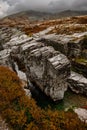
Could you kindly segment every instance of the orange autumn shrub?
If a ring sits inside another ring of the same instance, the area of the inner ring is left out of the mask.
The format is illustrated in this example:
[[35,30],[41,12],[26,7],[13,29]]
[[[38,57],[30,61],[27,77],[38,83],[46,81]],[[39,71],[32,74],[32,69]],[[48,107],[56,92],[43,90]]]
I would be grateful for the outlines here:
[[36,105],[36,103],[33,99],[29,99],[26,95],[22,87],[22,84],[16,73],[5,67],[1,66],[0,69],[0,113],[4,119],[8,122],[9,126],[11,126],[13,130],[87,130],[87,126],[85,123],[81,122],[77,115],[73,112],[67,112],[55,110],[51,110],[50,108],[44,109],[42,109]]
[[[16,129],[19,130],[25,129],[24,128],[27,124],[28,123],[29,123],[31,119],[31,115],[27,109],[29,109],[28,105],[26,105],[30,102],[26,99],[28,99],[26,96],[24,91],[22,87],[22,84],[19,78],[16,74],[16,73],[5,67],[1,66],[0,69],[0,114],[1,114],[3,118],[5,118],[8,123],[16,130]],[[21,102],[21,96],[23,100]],[[27,115],[28,113],[28,117]],[[33,104],[33,101],[32,102]]]

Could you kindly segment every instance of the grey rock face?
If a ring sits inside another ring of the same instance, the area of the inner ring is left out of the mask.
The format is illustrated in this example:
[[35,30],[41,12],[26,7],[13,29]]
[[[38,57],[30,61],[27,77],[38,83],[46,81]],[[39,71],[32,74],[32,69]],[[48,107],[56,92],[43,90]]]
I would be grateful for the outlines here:
[[27,96],[28,94],[29,98],[31,97],[31,93],[29,89],[25,88],[24,89],[25,85],[25,82],[27,86],[27,79],[26,74],[20,71],[19,70],[19,69],[14,61],[18,59],[13,60],[15,59],[12,59],[11,52],[16,55],[15,56],[14,58],[18,58],[20,59],[19,51],[19,47],[27,42],[31,41],[33,39],[28,37],[24,34],[24,33],[17,30],[18,29],[3,27],[5,28],[1,27],[3,28],[0,28],[0,65],[3,66],[10,67],[8,68],[15,70],[13,71],[17,71],[16,72],[23,83],[23,87],[26,94]]
[[[59,52],[56,51],[52,48],[54,47],[47,46],[49,47],[45,46],[39,48],[35,48],[33,51],[31,48],[31,46],[34,44],[32,43],[30,47],[27,51],[28,51],[27,54],[28,54],[25,60],[26,60],[27,76],[30,80],[31,82],[35,82],[43,92],[45,92],[47,96],[50,96],[54,101],[63,99],[64,95],[64,93],[67,89],[68,84],[67,83],[66,81],[70,74],[70,63],[66,56],[65,56]],[[39,46],[40,43],[37,43],[35,44]],[[28,64],[28,68],[27,66]],[[32,51],[29,51],[30,50]]]
[[[18,72],[21,72],[22,75],[23,68],[24,70],[25,68],[24,72],[26,75],[26,80],[33,82],[35,82],[41,90],[49,96],[55,101],[58,100],[63,99],[64,95],[64,93],[67,89],[67,85],[68,86],[66,81],[70,74],[70,63],[66,56],[57,51],[54,50],[53,47],[49,46],[46,46],[44,43],[40,42],[36,42],[31,36],[31,38],[27,36],[23,33],[14,29],[6,28],[1,28],[0,32],[1,34],[1,38],[0,38],[3,49],[3,51],[1,47],[0,56],[0,65],[2,65],[10,67],[19,74]],[[18,69],[20,70],[22,70],[17,72],[16,68],[15,63],[18,65]],[[4,37],[6,40],[7,41],[3,41]],[[8,39],[6,39],[7,36]],[[23,75],[20,76],[24,77],[23,76]]]
[[[45,46],[43,43],[39,42],[32,42],[28,44],[27,43],[21,46],[19,50],[20,50],[18,55],[15,51],[13,51],[13,53],[11,55],[14,60],[15,56],[21,61],[22,58],[25,65],[27,78],[28,79],[32,82],[33,82],[48,96],[49,96],[55,101],[63,99],[65,91],[66,91],[68,86],[67,81],[68,76],[69,78],[70,72],[70,63],[66,56],[57,51],[54,50],[53,47],[49,46]],[[16,52],[18,52],[17,49]]]
[[86,60],[87,58],[87,49],[84,49],[82,52],[82,58],[83,56]]
[[13,36],[14,31],[12,31],[12,29],[7,27],[3,27],[1,28],[0,29],[0,43],[4,44],[4,43],[8,42],[11,38],[12,34]]
[[12,28],[8,27],[10,28],[5,27],[1,27],[3,28],[0,28],[0,65],[4,65],[9,67],[10,65],[11,67],[12,61],[11,60],[10,53],[13,49],[14,50],[16,51],[15,55],[17,52],[17,48],[23,44],[27,43],[25,42],[29,42],[33,39],[26,36],[28,35],[26,35],[22,32],[21,32],[16,29]]
[[69,86],[72,90],[73,91],[77,93],[83,94],[87,96],[87,77],[86,79],[83,75],[73,72],[71,72],[71,75],[68,80]]
[[[0,39],[0,65],[9,66],[7,67],[12,67],[12,69],[22,76],[22,81],[26,76],[26,80],[30,82],[35,83],[46,95],[51,97],[53,101],[55,101],[63,99],[65,91],[67,90],[68,84],[71,89],[77,93],[79,93],[87,95],[87,79],[83,77],[83,76],[73,72],[71,72],[71,77],[70,74],[70,70],[71,66],[70,62],[67,57],[71,58],[70,59],[79,57],[82,56],[86,58],[87,52],[86,54],[87,47],[86,43],[86,39],[84,39],[84,35],[87,35],[87,32],[81,34],[67,35],[53,35],[55,34],[45,36],[38,40],[31,37],[29,37],[22,32],[19,31],[15,29],[1,28],[0,31],[1,36]],[[76,62],[73,64],[75,60],[71,62],[74,67],[75,64],[76,67]],[[15,62],[17,66],[18,64],[18,70],[17,72],[17,68],[15,68]],[[82,66],[78,67],[81,71]],[[29,94],[29,92],[26,91],[26,94]],[[5,37],[6,41],[3,41]]]
[[6,66],[10,67],[10,58],[9,58],[11,50],[9,49],[5,49],[1,51],[0,52],[0,65]]
[[87,123],[87,110],[82,108],[75,108],[74,111],[78,116],[80,120]]
[[64,54],[70,58],[74,57],[75,58],[80,57],[83,50],[81,49],[84,48],[84,49],[87,48],[86,44],[87,42],[87,37],[86,39],[87,32],[83,32],[85,33],[77,33],[70,35],[61,34],[63,35],[60,34],[58,35],[53,34],[44,36],[38,41],[40,41],[44,42],[46,45],[50,46],[50,45],[54,47],[55,49],[55,50],[59,51]]
[[2,43],[0,41],[0,51],[4,49]]
[[51,34],[52,35],[47,35],[41,38],[40,41],[44,42],[45,44],[45,45],[49,46],[53,46],[55,50],[60,51],[62,53],[67,55],[67,53],[68,49],[67,44],[69,40],[68,36],[67,38],[66,36],[66,40],[63,35],[59,35]]

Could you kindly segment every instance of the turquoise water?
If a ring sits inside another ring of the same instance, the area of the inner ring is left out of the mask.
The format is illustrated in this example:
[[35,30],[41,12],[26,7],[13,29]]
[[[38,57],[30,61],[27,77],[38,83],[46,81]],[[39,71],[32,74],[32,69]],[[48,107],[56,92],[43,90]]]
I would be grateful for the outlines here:
[[42,93],[38,88],[39,94],[38,96],[33,95],[33,97],[36,101],[38,106],[40,106],[42,108],[46,108],[50,106],[52,109],[61,110],[65,110],[66,108],[79,107],[87,106],[87,97],[83,96],[84,95],[79,95],[74,93],[70,90],[68,90],[65,94],[64,99],[55,103],[48,97],[44,94],[43,95],[43,91]]

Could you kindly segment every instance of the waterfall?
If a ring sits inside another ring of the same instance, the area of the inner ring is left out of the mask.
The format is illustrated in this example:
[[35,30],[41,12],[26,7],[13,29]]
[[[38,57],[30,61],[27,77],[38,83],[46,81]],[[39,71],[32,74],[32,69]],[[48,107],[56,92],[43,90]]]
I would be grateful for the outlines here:
[[[24,90],[26,94],[29,98],[32,96],[29,88],[28,87],[27,81],[27,77],[25,73],[19,70],[19,68],[16,62],[14,62],[15,69],[19,78],[24,82],[25,82],[25,85]],[[29,85],[33,86],[32,85],[29,80]]]
[[25,73],[19,70],[19,68],[16,62],[14,62],[16,72],[17,72],[19,78],[25,81],[27,81],[27,78]]

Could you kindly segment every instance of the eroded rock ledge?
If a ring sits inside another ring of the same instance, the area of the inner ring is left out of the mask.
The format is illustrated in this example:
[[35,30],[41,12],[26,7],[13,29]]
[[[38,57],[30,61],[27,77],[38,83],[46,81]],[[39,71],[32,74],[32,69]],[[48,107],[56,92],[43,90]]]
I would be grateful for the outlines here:
[[53,47],[49,46],[44,46],[44,44],[40,42],[31,42],[30,44],[26,45],[22,45],[19,50],[20,50],[18,54],[15,51],[11,52],[11,58],[15,60],[16,59],[20,60],[19,61],[23,60],[22,61],[25,65],[27,78],[32,82],[35,82],[43,92],[47,94],[46,95],[51,97],[54,101],[63,99],[64,95],[64,93],[67,89],[68,86],[67,79],[70,75],[70,63],[66,56],[57,51],[55,51]]
[[[78,58],[79,59],[85,58],[84,59],[86,60],[87,55],[86,51],[87,47],[86,44],[86,40],[87,32],[71,35],[57,35],[53,34],[48,36],[42,37],[41,39],[37,40],[37,38],[33,37],[29,37],[22,32],[18,31],[17,29],[9,28],[10,29],[1,28],[0,31],[1,35],[0,40],[0,65],[8,66],[18,73],[15,67],[15,62],[18,66],[18,69],[20,69],[20,71],[24,72],[26,76],[26,81],[30,82],[37,84],[37,85],[46,95],[51,97],[53,101],[55,101],[63,99],[65,91],[67,90],[68,86],[74,91],[77,93],[79,93],[87,95],[87,79],[83,76],[77,73],[71,71],[71,69],[75,66],[75,62],[73,65],[73,61],[76,62]],[[7,40],[2,40],[7,37]]]

